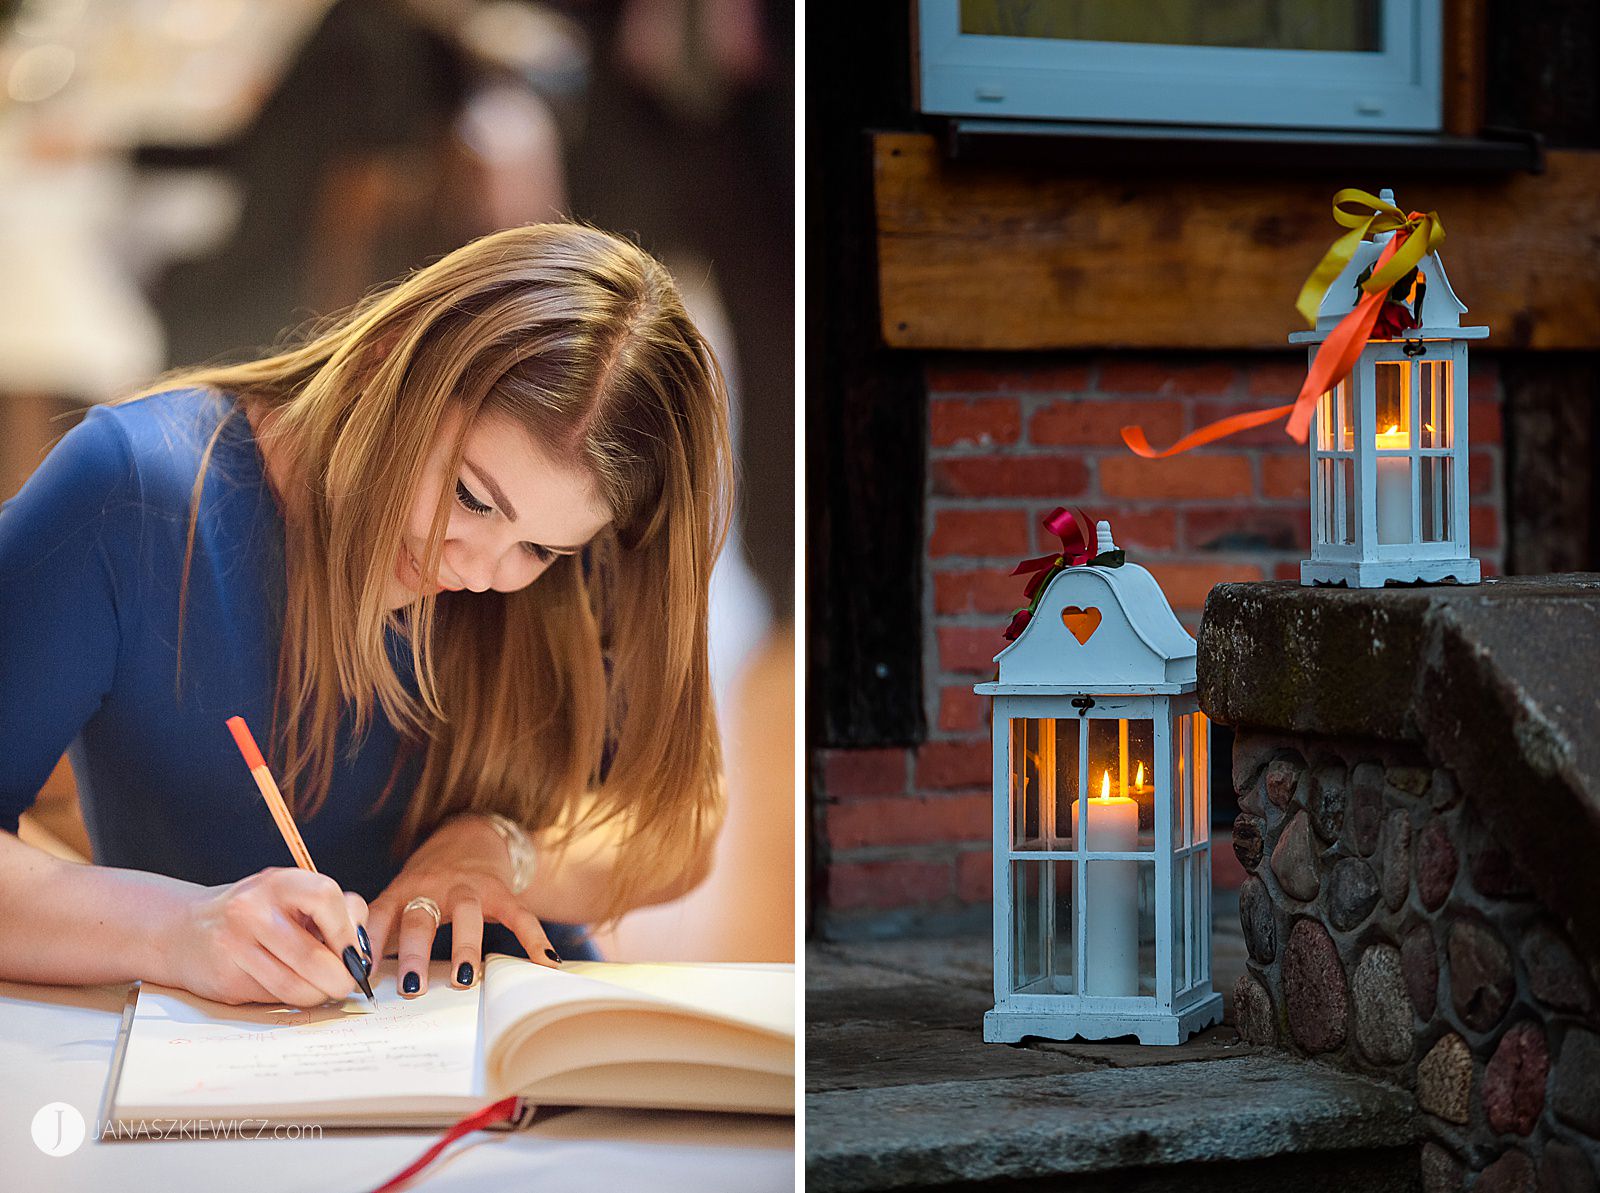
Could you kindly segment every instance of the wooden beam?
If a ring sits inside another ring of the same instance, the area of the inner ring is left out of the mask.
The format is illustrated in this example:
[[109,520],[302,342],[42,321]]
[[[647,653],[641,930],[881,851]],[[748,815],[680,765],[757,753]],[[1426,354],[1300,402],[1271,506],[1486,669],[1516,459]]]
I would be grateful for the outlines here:
[[1393,187],[1401,205],[1438,210],[1449,236],[1441,252],[1454,288],[1471,310],[1462,321],[1490,326],[1489,348],[1600,349],[1600,228],[1596,227],[1594,196],[1600,193],[1600,151],[1551,150],[1546,174],[1497,177],[1378,178],[1274,176],[1266,162],[1257,176],[1123,172],[1069,175],[1040,169],[951,163],[928,134],[880,133],[873,140],[882,335],[891,348],[997,350],[1084,348],[1273,349],[1302,324],[1292,306],[1306,276],[1342,229],[1331,220],[1331,196],[1343,186]]

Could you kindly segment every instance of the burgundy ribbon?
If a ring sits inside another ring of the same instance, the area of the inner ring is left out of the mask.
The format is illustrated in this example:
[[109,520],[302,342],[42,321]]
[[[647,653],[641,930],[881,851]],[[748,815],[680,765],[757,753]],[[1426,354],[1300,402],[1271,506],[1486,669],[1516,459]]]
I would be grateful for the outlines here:
[[[1095,555],[1095,545],[1091,535],[1092,523],[1082,510],[1060,506],[1051,511],[1041,522],[1046,531],[1060,539],[1062,547],[1060,552],[1021,561],[1010,574],[1014,576],[1031,574],[1023,593],[1029,604],[1015,613],[1005,632],[1007,641],[1015,640],[1031,619],[1036,596],[1048,581],[1064,567],[1086,565]],[[1076,547],[1068,537],[1076,538]]]

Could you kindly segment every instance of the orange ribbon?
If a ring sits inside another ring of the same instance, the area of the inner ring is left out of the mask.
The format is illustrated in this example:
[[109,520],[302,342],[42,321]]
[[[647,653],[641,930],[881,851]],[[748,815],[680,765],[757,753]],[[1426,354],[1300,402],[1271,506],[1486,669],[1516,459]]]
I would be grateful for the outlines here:
[[[1393,231],[1393,236],[1383,248],[1354,308],[1342,318],[1319,347],[1298,396],[1292,404],[1225,417],[1187,434],[1165,450],[1152,449],[1141,426],[1122,427],[1121,438],[1134,453],[1148,459],[1166,458],[1287,416],[1286,432],[1298,443],[1305,443],[1317,399],[1349,376],[1372,332],[1390,288],[1444,237],[1436,213],[1412,212],[1398,224],[1399,209],[1359,191],[1342,191],[1335,197],[1334,218],[1353,229],[1332,247],[1307,281],[1307,287],[1331,269],[1340,273],[1369,227]],[[1344,212],[1340,204],[1359,203],[1374,207],[1374,215],[1363,218]],[[1314,324],[1314,307],[1306,307],[1304,289],[1299,306]]]

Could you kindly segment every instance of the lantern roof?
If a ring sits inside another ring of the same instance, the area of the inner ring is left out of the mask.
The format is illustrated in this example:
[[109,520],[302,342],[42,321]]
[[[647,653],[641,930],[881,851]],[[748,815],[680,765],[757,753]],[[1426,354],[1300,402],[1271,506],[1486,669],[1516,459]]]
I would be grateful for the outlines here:
[[[1425,285],[1422,307],[1422,326],[1405,334],[1409,338],[1481,339],[1488,336],[1487,327],[1461,327],[1460,318],[1468,309],[1454,292],[1438,253],[1434,251],[1424,255],[1418,263],[1419,274]],[[1318,309],[1316,330],[1290,333],[1290,343],[1312,343],[1322,341],[1356,305],[1360,295],[1357,279],[1374,264],[1395,233],[1385,231],[1359,243],[1351,259],[1325,292]],[[1393,192],[1385,187],[1378,197],[1392,206],[1395,202]]]
[[[974,686],[978,693],[990,695],[1045,695],[1087,693],[1175,694],[1194,690],[1196,682],[1196,643],[1175,615],[1160,586],[1148,570],[1134,563],[1117,566],[1080,565],[1064,568],[1049,582],[1019,636],[994,657],[1000,668],[997,681]],[[1100,554],[1116,550],[1107,521],[1097,524]]]

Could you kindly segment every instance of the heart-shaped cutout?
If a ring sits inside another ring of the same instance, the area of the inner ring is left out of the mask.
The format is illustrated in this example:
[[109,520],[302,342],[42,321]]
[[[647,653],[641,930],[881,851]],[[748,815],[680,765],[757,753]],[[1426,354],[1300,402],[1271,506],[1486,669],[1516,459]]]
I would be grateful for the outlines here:
[[1062,609],[1062,619],[1066,627],[1081,645],[1086,644],[1102,622],[1102,612],[1096,607],[1081,608],[1077,606],[1068,606]]

